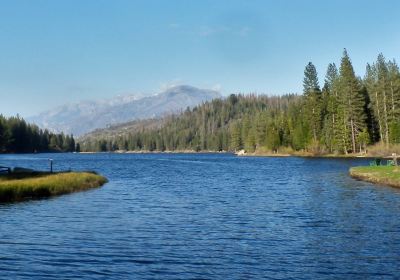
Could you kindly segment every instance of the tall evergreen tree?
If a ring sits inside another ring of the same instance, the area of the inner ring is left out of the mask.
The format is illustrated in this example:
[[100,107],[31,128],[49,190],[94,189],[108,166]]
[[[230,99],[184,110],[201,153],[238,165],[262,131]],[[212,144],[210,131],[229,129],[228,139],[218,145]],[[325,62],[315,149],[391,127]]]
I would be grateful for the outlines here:
[[345,49],[341,60],[340,71],[340,89],[339,93],[343,109],[344,129],[347,135],[343,135],[346,137],[350,136],[351,150],[354,154],[357,150],[358,135],[366,128],[365,102],[365,98],[362,93],[361,90],[360,82],[355,75],[354,70],[346,49]]
[[321,92],[318,80],[317,72],[315,67],[310,61],[306,67],[305,66],[303,85],[303,93],[306,99],[305,103],[307,115],[306,115],[312,131],[312,138],[315,144],[318,140],[318,138],[321,127],[321,110],[322,112],[321,103]]
[[1,114],[0,116],[0,153],[4,151],[5,150],[5,146],[7,142],[6,129],[5,120],[3,116]]
[[390,119],[389,118],[390,114],[389,109],[389,88],[388,90],[389,84],[389,75],[385,59],[383,54],[379,54],[377,60],[376,64],[377,74],[377,89],[380,94],[381,98],[382,110],[383,131],[382,136],[383,134],[383,139],[387,146],[389,145],[389,123]]
[[239,122],[235,123],[231,126],[231,134],[230,132],[231,138],[231,144],[230,146],[233,151],[237,151],[242,149],[243,147],[243,143],[241,133],[241,127]]
[[368,94],[371,104],[370,103],[375,123],[376,121],[377,125],[373,124],[372,137],[371,139],[374,141],[378,141],[383,138],[383,129],[382,122],[383,124],[382,115],[382,111],[381,107],[380,94],[378,94],[377,79],[378,81],[377,75],[377,71],[375,65],[367,64],[366,68],[366,72],[364,78],[364,84],[366,91],[367,89]]
[[324,101],[326,107],[325,111],[323,140],[330,152],[336,151],[338,152],[342,150],[341,145],[341,135],[340,131],[341,127],[339,120],[340,109],[339,105],[338,94],[338,85],[339,77],[337,68],[334,63],[329,63],[327,71],[325,78],[325,83],[323,91]]
[[389,141],[392,143],[400,143],[400,72],[397,64],[395,60],[387,62],[389,84],[390,104],[390,116],[389,133],[390,137]]

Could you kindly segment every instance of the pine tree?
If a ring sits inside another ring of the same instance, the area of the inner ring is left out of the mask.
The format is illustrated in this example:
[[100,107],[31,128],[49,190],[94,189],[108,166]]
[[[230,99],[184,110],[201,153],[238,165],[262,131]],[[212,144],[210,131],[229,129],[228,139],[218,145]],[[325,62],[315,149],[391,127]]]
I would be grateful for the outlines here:
[[375,65],[367,64],[366,68],[366,72],[364,78],[364,86],[368,93],[369,98],[371,103],[370,106],[372,110],[373,116],[373,122],[375,122],[371,124],[372,132],[371,130],[372,135],[371,139],[376,142],[383,138],[383,131],[382,122],[383,124],[382,115],[382,110],[380,104],[381,104],[380,99],[380,93],[378,96],[377,81],[377,73]]
[[383,133],[382,131],[383,139],[387,146],[389,145],[389,117],[390,113],[389,110],[390,106],[389,101],[390,103],[389,96],[389,83],[388,85],[389,79],[389,75],[385,59],[383,55],[379,53],[376,64],[377,74],[377,90],[380,94],[381,98],[381,103],[383,108],[382,113],[382,121],[383,121],[382,125]]
[[236,151],[243,149],[243,143],[241,135],[241,126],[239,122],[237,122],[233,124],[231,128],[231,134],[230,132],[231,138],[231,146],[230,144],[231,150]]
[[268,149],[276,153],[281,144],[279,133],[279,129],[278,128],[274,123],[270,123],[267,128],[267,134],[266,145]]
[[49,148],[52,150],[58,150],[59,148],[57,141],[57,138],[59,138],[55,135],[51,135],[50,138],[49,144]]
[[340,109],[339,107],[338,92],[338,81],[339,79],[337,67],[334,63],[329,63],[327,71],[325,78],[325,83],[323,91],[323,96],[325,100],[326,107],[324,123],[324,142],[327,146],[330,152],[342,150],[341,144],[340,129],[340,124],[338,121],[338,117]]
[[398,65],[395,61],[390,61],[387,63],[389,83],[390,95],[390,118],[389,131],[390,137],[389,141],[392,143],[400,143],[400,73]]
[[307,119],[310,125],[312,132],[312,138],[314,143],[317,143],[321,126],[321,92],[318,80],[317,72],[315,67],[310,61],[305,69],[304,73],[303,88],[303,93],[305,97],[306,101],[305,105],[307,114]]
[[256,136],[255,129],[254,127],[250,127],[250,128],[244,142],[244,145],[246,152],[254,152],[256,148]]
[[0,116],[0,153],[4,151],[6,147],[6,145],[8,141],[7,129],[6,122],[5,118],[1,115]]
[[[339,93],[341,104],[343,107],[343,122],[345,133],[346,138],[350,135],[351,150],[354,154],[357,150],[357,144],[359,133],[366,128],[366,118],[364,109],[365,107],[365,98],[361,91],[360,82],[355,75],[354,70],[346,49],[345,49],[341,60],[340,71],[340,89]],[[347,139],[343,139],[345,144],[346,140]]]
[[257,114],[255,120],[256,126],[255,131],[255,135],[256,149],[257,149],[265,145],[266,131],[267,120],[266,119],[266,114],[261,112]]

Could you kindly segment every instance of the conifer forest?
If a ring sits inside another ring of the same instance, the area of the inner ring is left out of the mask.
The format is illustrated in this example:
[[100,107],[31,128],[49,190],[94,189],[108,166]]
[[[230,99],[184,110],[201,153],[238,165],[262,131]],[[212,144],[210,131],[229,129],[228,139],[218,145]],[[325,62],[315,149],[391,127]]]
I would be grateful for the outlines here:
[[[73,135],[65,135],[62,133],[58,134],[50,132],[46,130],[39,129],[36,125],[29,124],[19,116],[7,118],[1,115],[0,116],[0,153],[22,153],[45,152],[72,152],[77,149]],[[79,151],[79,144],[78,149]]]
[[226,98],[214,100],[185,111],[180,114],[164,118],[159,126],[150,128],[143,126],[132,131],[126,131],[113,135],[101,137],[84,137],[81,142],[82,149],[88,151],[112,151],[116,150],[147,151],[174,151],[178,150],[211,151],[237,151],[243,149],[247,152],[262,151],[278,152],[281,148],[288,148],[294,151],[306,151],[314,153],[346,154],[366,152],[368,146],[380,142],[385,145],[400,143],[400,71],[396,61],[387,59],[380,53],[375,62],[367,65],[364,76],[359,78],[354,71],[350,57],[345,48],[339,65],[332,63],[327,66],[324,82],[319,82],[316,68],[311,61],[304,69],[303,95],[291,94],[279,96],[272,96],[252,94],[233,94]]

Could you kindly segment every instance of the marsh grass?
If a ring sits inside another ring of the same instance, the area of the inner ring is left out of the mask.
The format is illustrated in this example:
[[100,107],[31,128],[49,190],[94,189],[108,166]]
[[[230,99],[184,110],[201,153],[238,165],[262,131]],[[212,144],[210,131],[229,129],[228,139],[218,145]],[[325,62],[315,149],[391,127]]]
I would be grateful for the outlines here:
[[396,154],[400,155],[400,144],[392,144],[386,145],[385,143],[381,142],[379,142],[374,145],[370,146],[368,146],[368,154],[369,156],[380,157],[391,156],[392,154],[393,153],[398,153]]
[[106,178],[95,173],[91,172],[67,172],[57,173],[35,172],[29,173],[15,173],[3,175],[0,175],[0,202],[6,202],[19,201],[31,199],[36,199],[65,194],[89,189],[99,187],[108,181]]
[[354,167],[350,169],[350,175],[354,178],[374,183],[382,184],[394,187],[400,187],[400,167],[396,166],[362,166],[360,167]]

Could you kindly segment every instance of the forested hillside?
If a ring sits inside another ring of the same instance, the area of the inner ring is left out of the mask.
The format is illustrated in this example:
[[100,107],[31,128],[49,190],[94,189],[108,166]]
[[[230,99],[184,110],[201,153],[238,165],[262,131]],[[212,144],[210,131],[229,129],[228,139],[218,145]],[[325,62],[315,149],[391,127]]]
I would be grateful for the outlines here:
[[0,114],[0,153],[21,153],[44,152],[71,152],[76,150],[75,141],[72,135],[55,134],[48,131],[39,129],[36,125],[29,124],[19,117],[14,117],[6,118]]
[[131,130],[122,128],[114,134],[98,133],[96,137],[86,137],[81,140],[83,150],[92,151],[135,150],[164,151],[185,150],[208,151],[236,151],[244,148],[247,152],[262,151],[275,152],[283,148],[314,153],[330,153],[343,154],[364,152],[367,145],[381,142],[388,146],[394,143],[400,143],[400,69],[394,60],[386,60],[381,53],[375,63],[366,65],[366,75],[362,78],[356,76],[348,54],[345,49],[338,69],[334,63],[328,65],[323,86],[319,82],[316,68],[311,62],[305,67],[303,85],[303,95],[266,96],[248,95],[231,95],[225,99],[217,99],[203,104],[176,116],[171,116],[162,120],[162,125],[158,127],[149,127],[137,125]]

